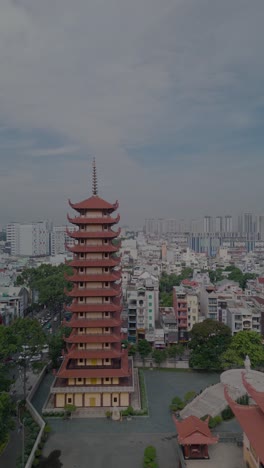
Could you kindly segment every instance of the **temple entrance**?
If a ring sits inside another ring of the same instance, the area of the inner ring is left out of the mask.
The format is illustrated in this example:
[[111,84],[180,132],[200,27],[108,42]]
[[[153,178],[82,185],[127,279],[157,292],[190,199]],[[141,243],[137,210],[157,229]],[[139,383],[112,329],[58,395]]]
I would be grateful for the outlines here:
[[89,402],[89,406],[91,407],[95,407],[96,405],[96,401],[95,397],[90,397]]

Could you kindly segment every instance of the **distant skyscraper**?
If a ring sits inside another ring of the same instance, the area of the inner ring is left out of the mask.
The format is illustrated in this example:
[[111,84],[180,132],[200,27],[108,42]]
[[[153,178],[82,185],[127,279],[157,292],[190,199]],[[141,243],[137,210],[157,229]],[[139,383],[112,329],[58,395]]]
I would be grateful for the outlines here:
[[242,213],[238,218],[238,230],[240,233],[247,234],[251,234],[255,232],[256,230],[255,219],[252,213]]
[[233,231],[233,221],[232,216],[226,215],[224,218],[224,224],[223,228],[224,232],[228,233]]
[[33,257],[44,256],[49,255],[49,234],[46,222],[35,222],[37,223],[26,224],[12,223],[7,226],[7,242],[10,242],[11,246],[11,254],[13,255]]
[[257,230],[259,234],[261,240],[264,240],[264,215],[260,215],[259,217],[258,215],[258,225]]
[[213,218],[210,216],[205,216],[204,219],[204,233],[209,233],[213,232]]
[[223,220],[222,216],[217,216],[215,220],[215,232],[218,233],[222,233],[223,229]]

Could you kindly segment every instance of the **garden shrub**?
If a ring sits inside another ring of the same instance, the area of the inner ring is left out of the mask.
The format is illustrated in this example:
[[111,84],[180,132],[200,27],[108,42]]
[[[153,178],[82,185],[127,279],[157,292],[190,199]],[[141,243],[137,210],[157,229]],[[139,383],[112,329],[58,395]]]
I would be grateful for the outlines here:
[[229,420],[233,418],[234,416],[234,414],[231,408],[229,407],[231,406],[227,406],[221,413],[222,419],[226,421],[227,420]]
[[219,415],[218,415],[214,417],[210,417],[209,422],[209,428],[212,429],[216,427],[216,426],[222,422],[222,417]]

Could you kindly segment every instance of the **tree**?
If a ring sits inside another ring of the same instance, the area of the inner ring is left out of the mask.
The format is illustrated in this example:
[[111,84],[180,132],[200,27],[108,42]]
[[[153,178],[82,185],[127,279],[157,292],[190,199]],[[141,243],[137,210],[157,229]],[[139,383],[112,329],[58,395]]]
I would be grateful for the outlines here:
[[50,336],[49,340],[49,356],[52,362],[52,367],[54,368],[58,368],[60,364],[60,359],[59,359],[62,353],[62,350],[66,348],[65,343],[63,339],[63,335],[68,336],[69,336],[71,332],[71,328],[69,327],[61,327],[55,335]]
[[238,367],[243,367],[245,356],[248,355],[250,359],[252,367],[264,364],[264,349],[262,343],[262,338],[260,334],[254,331],[240,331],[232,337],[232,340],[227,350],[223,354],[221,359],[223,368]]
[[21,353],[20,357],[23,357],[18,362],[23,371],[23,378],[24,396],[24,400],[26,397],[26,387],[27,373],[29,365],[30,358],[37,354],[41,353],[43,347],[46,343],[47,339],[45,334],[41,326],[37,320],[28,318],[18,318],[10,327],[11,331],[16,338],[16,350]]
[[10,362],[13,363],[8,359],[15,353],[17,349],[17,345],[16,338],[12,331],[11,327],[0,326],[0,392],[9,390],[11,382],[9,378],[9,372]]
[[145,359],[150,353],[152,349],[152,348],[150,344],[147,340],[143,339],[138,341],[138,351],[144,363]]
[[62,264],[55,266],[48,264],[43,264],[37,268],[27,268],[17,277],[16,284],[17,286],[24,285],[28,287],[33,291],[34,290],[38,292],[38,302],[42,305],[46,305],[50,307],[62,307],[63,303],[68,301],[68,299],[64,292],[65,288],[69,290],[72,286],[65,277],[65,275],[71,275],[72,270],[68,265]]
[[169,358],[174,358],[175,360],[177,356],[181,357],[184,353],[184,346],[181,344],[176,344],[178,345],[169,346],[171,347],[167,348],[167,353]]
[[224,277],[222,273],[224,271],[221,269],[217,269],[215,270],[211,270],[209,271],[209,275],[210,281],[214,284],[224,279]]
[[168,351],[164,350],[155,349],[152,353],[152,357],[157,365],[159,365],[166,360],[167,356],[167,352]]
[[198,369],[219,370],[222,368],[221,356],[227,349],[231,341],[231,331],[229,327],[219,322],[209,319],[207,319],[202,322],[194,325],[190,333],[191,340],[188,347],[191,349],[191,353],[189,363],[190,367]]
[[256,275],[254,274],[249,273],[243,274],[243,272],[238,268],[233,265],[231,265],[227,267],[224,270],[230,272],[228,276],[228,279],[239,283],[239,285],[243,290],[246,288],[247,282],[248,280],[257,278],[256,277]]
[[167,307],[171,307],[173,304],[173,300],[172,296],[173,286],[179,286],[183,280],[192,277],[194,271],[190,268],[188,267],[183,269],[181,274],[179,275],[173,274],[169,275],[166,273],[162,273],[162,275],[160,281],[159,289],[160,293],[160,302],[161,306]]
[[1,393],[0,394],[0,446],[7,441],[9,431],[14,428],[13,427],[13,422],[12,415],[14,411],[14,406],[12,402],[11,398],[8,393],[3,392]]
[[137,352],[137,346],[134,344],[129,344],[128,349],[128,355],[131,356],[135,356],[135,355]]

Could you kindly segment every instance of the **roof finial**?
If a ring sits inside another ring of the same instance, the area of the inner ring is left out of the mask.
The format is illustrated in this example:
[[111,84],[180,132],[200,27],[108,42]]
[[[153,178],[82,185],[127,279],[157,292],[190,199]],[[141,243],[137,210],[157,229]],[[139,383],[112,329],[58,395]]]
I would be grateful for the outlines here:
[[97,173],[95,157],[93,159],[93,166],[92,183],[92,192],[93,196],[96,196],[98,193],[97,175]]

